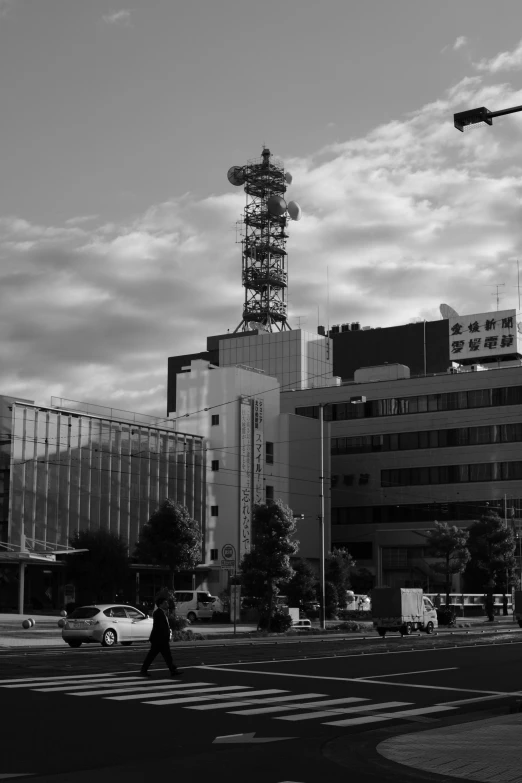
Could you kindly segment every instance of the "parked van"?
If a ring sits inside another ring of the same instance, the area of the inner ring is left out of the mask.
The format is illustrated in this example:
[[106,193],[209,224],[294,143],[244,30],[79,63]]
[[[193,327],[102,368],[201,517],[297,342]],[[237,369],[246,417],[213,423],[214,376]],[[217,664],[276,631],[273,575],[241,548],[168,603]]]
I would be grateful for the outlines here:
[[192,623],[199,619],[211,619],[213,613],[218,607],[213,604],[219,600],[206,591],[186,590],[175,591],[176,609],[176,614],[187,619]]

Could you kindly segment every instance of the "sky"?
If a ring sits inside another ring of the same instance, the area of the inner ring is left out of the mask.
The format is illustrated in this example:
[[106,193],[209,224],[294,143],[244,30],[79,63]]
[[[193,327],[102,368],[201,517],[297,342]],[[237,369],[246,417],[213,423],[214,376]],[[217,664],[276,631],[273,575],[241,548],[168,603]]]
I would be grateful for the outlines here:
[[353,322],[381,327],[440,318],[439,303],[448,303],[462,315],[497,310],[497,284],[501,309],[519,308],[517,259],[522,257],[522,111],[460,134],[453,126],[453,113],[480,105],[493,111],[522,104],[522,50],[520,1],[455,0],[266,0],[256,3],[246,0],[133,0],[132,4],[92,0],[0,0],[0,393],[50,404],[52,395],[165,417],[168,356],[206,350],[206,336],[234,330],[242,318],[241,249],[236,242],[236,221],[241,220],[245,194],[227,182],[227,169],[258,157],[266,144],[294,178],[286,196],[302,205],[302,221],[291,224],[288,243],[290,325],[315,332],[318,324]]

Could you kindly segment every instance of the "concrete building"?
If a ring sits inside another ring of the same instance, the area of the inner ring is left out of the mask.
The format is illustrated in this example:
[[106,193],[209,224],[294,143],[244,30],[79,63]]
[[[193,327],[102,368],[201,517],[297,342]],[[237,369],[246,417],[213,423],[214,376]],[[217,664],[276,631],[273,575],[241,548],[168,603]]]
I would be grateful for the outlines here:
[[347,546],[360,565],[369,568],[375,575],[377,584],[419,586],[433,592],[441,586],[428,564],[425,534],[435,520],[465,526],[493,507],[503,515],[505,502],[509,516],[521,521],[522,515],[522,426],[520,422],[522,399],[522,368],[518,359],[515,366],[490,365],[489,371],[475,371],[470,367],[424,377],[401,377],[391,365],[381,369],[390,379],[346,383],[336,388],[282,392],[281,409],[287,412],[317,418],[319,404],[325,405],[325,417],[330,420],[331,433],[332,545]]
[[[6,600],[7,584],[15,581],[9,567],[31,563],[34,572],[27,586],[27,600],[44,605],[63,605],[65,585],[57,572],[64,565],[48,552],[67,548],[71,537],[80,531],[101,529],[115,533],[126,541],[131,555],[142,526],[161,502],[168,497],[185,505],[204,531],[206,523],[206,471],[203,436],[177,432],[172,421],[61,399],[50,407],[35,405],[32,401],[0,396],[0,567],[4,576],[0,602]],[[141,590],[154,595],[154,589],[143,575]]]
[[[203,359],[195,359],[177,377],[176,430],[195,432],[206,440],[207,488],[206,505],[209,511],[205,534],[204,563],[209,568],[208,587],[215,594],[228,585],[228,566],[224,559],[223,548],[232,546],[241,558],[250,548],[252,529],[252,506],[279,498],[292,509],[295,516],[305,515],[298,523],[299,555],[318,563],[320,544],[321,484],[320,480],[321,446],[319,423],[311,419],[280,411],[280,382],[258,369],[244,365],[217,367]],[[325,471],[329,471],[328,424],[324,431],[323,452]],[[329,487],[325,489],[325,518],[329,520]],[[301,340],[290,341],[300,352]],[[328,524],[326,532],[326,547],[330,545]]]
[[230,333],[207,338],[207,351],[203,352],[172,357],[168,361],[167,416],[176,412],[177,390],[177,378],[183,367],[188,366],[193,359],[205,360],[216,366],[233,366],[241,364],[261,370],[279,380],[282,389],[328,386],[342,381],[333,378],[333,359],[332,340],[322,333],[314,333],[299,329],[294,330],[270,333],[259,330]]

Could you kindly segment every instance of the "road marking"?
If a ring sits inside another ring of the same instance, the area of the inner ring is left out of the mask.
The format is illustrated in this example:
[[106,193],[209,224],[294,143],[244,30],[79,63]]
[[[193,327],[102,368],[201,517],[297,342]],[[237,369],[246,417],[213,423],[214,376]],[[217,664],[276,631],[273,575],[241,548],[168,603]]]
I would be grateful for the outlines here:
[[295,737],[255,737],[255,732],[245,734],[241,734],[227,735],[219,737],[216,737],[212,744],[216,744],[259,743],[263,743],[286,740],[295,739]]
[[[242,686],[228,686],[224,687],[219,687],[204,689],[197,691],[186,691],[180,694],[184,698],[164,699],[152,702],[145,701],[144,703],[162,706],[164,705],[192,703],[196,702],[207,701],[211,698],[222,697],[221,691],[236,691],[243,690]],[[214,697],[209,697],[207,696],[203,697],[199,696],[200,693],[206,693],[214,691]],[[184,693],[193,693],[198,695],[192,696],[185,698]],[[242,693],[234,694],[234,696],[241,697]]]
[[[333,655],[284,658],[273,660],[266,659],[255,661],[248,661],[249,665],[264,664],[274,664],[286,662],[292,663],[300,661],[341,659],[350,658],[356,658],[360,659],[363,653],[366,659],[379,656],[388,655],[405,655],[421,653],[435,653],[440,654],[446,651],[454,652],[455,649],[462,650],[478,650],[489,647],[494,647],[511,646],[522,643],[522,639],[519,641],[511,640],[507,642],[495,642],[482,644],[472,643],[454,645],[451,639],[452,647],[440,647],[394,650],[358,653],[336,654]],[[192,666],[186,668],[218,668],[211,665],[206,666]],[[221,664],[221,666],[232,666],[237,665],[237,661],[229,664]]]
[[23,776],[29,776],[37,774],[38,773],[1,773],[0,775],[0,779],[10,779]]
[[[107,693],[121,693],[125,691],[118,690],[106,692],[101,693],[105,698],[112,700],[124,701],[142,699],[146,697],[148,698],[159,697],[169,695],[182,694],[187,693],[188,684],[180,684],[160,685],[156,686],[152,683],[147,691],[138,693],[133,689],[134,692],[129,695],[123,696],[113,696],[109,697]],[[213,685],[213,683],[208,683],[204,682],[200,683],[190,683],[190,687]],[[162,689],[156,691],[156,687]],[[127,689],[126,692],[130,692],[131,689]],[[85,695],[83,694],[72,694],[75,695]]]
[[[288,696],[280,697],[257,699],[249,699],[253,692],[245,694],[245,698],[241,701],[215,703],[208,705],[188,707],[188,709],[206,711],[204,710],[225,709],[232,707],[243,706],[246,704],[255,704],[282,703],[300,700],[304,698],[319,698],[327,696],[327,694],[310,693],[306,694],[296,694]],[[265,693],[265,691],[259,691],[255,693]],[[235,699],[235,696],[230,697]]]
[[143,685],[143,677],[129,677],[115,679],[108,681],[100,680],[82,681],[81,685],[74,682],[67,684],[62,684],[58,686],[54,685],[50,687],[41,687],[38,685],[35,689],[34,684],[30,687],[40,693],[47,693],[69,691],[78,691],[91,689],[97,686],[103,688],[113,688],[120,683],[122,687],[126,685],[132,685],[137,686],[138,684]]
[[[109,674],[66,674],[60,677],[54,677],[52,674],[47,677],[22,677],[17,680],[0,680],[0,686],[5,687],[3,683],[12,684],[19,682],[46,682],[56,680],[56,681],[63,680],[73,680],[71,679],[79,680],[86,679],[90,677],[112,677],[116,672],[112,672]],[[119,674],[128,674],[128,672],[119,672]],[[33,774],[32,772],[26,774]]]
[[381,703],[355,706],[338,709],[327,710],[304,713],[276,718],[278,720],[293,721],[291,722],[327,717],[331,717],[335,714],[342,714],[356,712],[371,712],[388,709],[395,707],[408,706],[412,704],[411,702],[402,702],[392,701]]
[[376,677],[384,678],[390,677],[405,676],[428,673],[439,672],[454,670],[457,670],[461,667],[449,667],[445,668],[424,670],[418,670],[407,672],[396,673],[388,674],[374,675],[370,675],[363,677],[356,678],[357,681],[372,679]]
[[[208,687],[206,688],[196,687],[191,684],[184,684],[184,686],[179,686],[170,684],[170,689],[173,690],[179,688],[181,689],[176,691],[182,695],[207,693],[223,690],[248,690],[252,686],[244,686]],[[101,690],[90,693],[71,693],[70,695],[79,697],[91,695],[101,695],[106,696],[106,691]],[[112,700],[127,700],[116,696],[106,697]],[[145,697],[148,695],[146,688],[142,696]],[[128,691],[136,691],[136,688],[129,688]],[[152,691],[155,686],[149,687]],[[119,692],[125,692],[122,688]],[[161,688],[163,686],[157,686]]]
[[493,700],[508,697],[522,696],[522,692],[517,692],[503,693],[495,695],[482,697],[477,697],[469,699],[457,700],[439,703],[442,705],[459,705],[471,703],[478,702]]
[[[436,713],[456,709],[453,707],[444,707],[440,705],[435,706],[406,710],[402,710],[392,713],[384,713],[381,715],[375,717],[376,719],[372,721],[361,721],[358,719],[350,719],[325,722],[324,725],[341,726],[346,726],[355,725],[359,722],[377,722],[378,720],[403,719],[423,715]],[[373,704],[368,711],[371,712],[373,708]],[[280,718],[280,721],[284,719],[288,720],[290,718]]]
[[[103,689],[85,692],[69,692],[65,695],[78,696],[95,696],[99,695],[106,696],[113,694],[129,693],[134,694],[138,693],[143,697],[153,690],[160,689],[169,693],[180,688],[188,688],[188,684],[178,685],[171,682],[158,680],[156,684],[152,684],[130,685],[126,687],[111,688],[107,690]],[[209,685],[212,683],[191,683],[191,686],[205,685]],[[132,698],[130,696],[126,698]]]
[[116,678],[111,675],[77,675],[79,676],[70,675],[66,677],[53,677],[43,678],[12,680],[0,681],[7,684],[1,684],[0,687],[5,688],[13,688],[34,687],[39,685],[64,683],[71,682],[83,681],[87,682],[91,680],[98,680],[102,681]]
[[347,698],[335,699],[327,699],[322,701],[306,702],[284,706],[264,707],[260,708],[236,711],[231,711],[230,714],[249,715],[265,714],[285,712],[301,709],[314,708],[318,706],[322,706],[344,704],[351,704],[355,702],[368,701],[368,699],[353,697],[345,697]]
[[[424,685],[420,684],[389,682],[375,679],[363,680],[356,678],[348,678],[317,675],[276,672],[267,672],[255,670],[224,668],[216,666],[201,666],[196,668],[212,671],[226,671],[230,672],[260,675],[300,678],[347,682],[365,682],[368,684],[380,684],[397,687],[408,687],[412,688],[449,691],[484,694],[500,695],[508,695],[498,691],[480,690],[469,688],[460,688],[445,686]],[[309,661],[318,659],[304,659]]]

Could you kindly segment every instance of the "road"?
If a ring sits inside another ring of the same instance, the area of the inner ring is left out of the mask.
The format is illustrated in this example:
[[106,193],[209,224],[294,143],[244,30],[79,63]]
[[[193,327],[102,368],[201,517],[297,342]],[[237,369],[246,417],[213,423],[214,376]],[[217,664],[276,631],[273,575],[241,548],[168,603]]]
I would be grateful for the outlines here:
[[375,748],[388,737],[408,731],[414,744],[416,733],[437,726],[473,720],[478,716],[506,713],[521,689],[522,631],[473,638],[464,635],[378,640],[308,640],[220,645],[216,643],[174,649],[175,658],[183,671],[182,679],[170,680],[161,660],[154,665],[150,682],[137,677],[146,646],[108,649],[94,648],[0,652],[0,695],[3,719],[0,781],[16,775],[29,775],[42,783],[125,780],[131,783],[179,774],[190,775],[191,783],[245,776],[253,783],[346,783],[348,767],[351,780],[376,783],[386,777],[399,782],[441,779],[383,758]]

